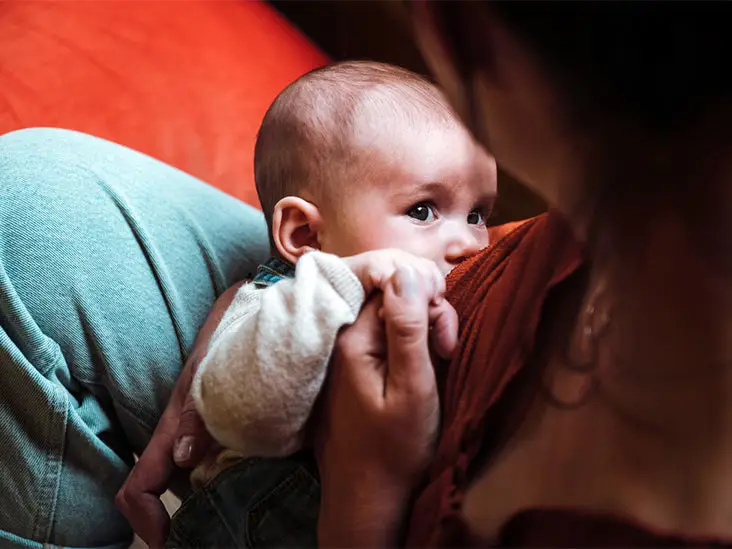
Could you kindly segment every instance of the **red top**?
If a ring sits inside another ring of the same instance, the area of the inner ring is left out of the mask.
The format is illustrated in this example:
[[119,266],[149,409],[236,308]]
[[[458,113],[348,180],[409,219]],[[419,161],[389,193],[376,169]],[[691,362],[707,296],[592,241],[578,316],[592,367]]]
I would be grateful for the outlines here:
[[[526,407],[522,402],[506,392],[507,386],[523,369],[533,348],[542,309],[551,290],[583,266],[582,251],[565,222],[557,214],[549,213],[529,220],[493,230],[493,246],[457,267],[448,279],[448,298],[455,308],[460,320],[459,349],[447,370],[438,372],[443,419],[442,433],[425,485],[416,499],[409,527],[407,546],[451,547],[472,545],[460,512],[471,465],[495,451],[498,443],[512,432],[512,422],[520,420]],[[519,512],[500,528],[498,545],[505,547],[636,547],[723,546],[710,540],[694,543],[651,532],[615,517],[568,510],[535,509]]]

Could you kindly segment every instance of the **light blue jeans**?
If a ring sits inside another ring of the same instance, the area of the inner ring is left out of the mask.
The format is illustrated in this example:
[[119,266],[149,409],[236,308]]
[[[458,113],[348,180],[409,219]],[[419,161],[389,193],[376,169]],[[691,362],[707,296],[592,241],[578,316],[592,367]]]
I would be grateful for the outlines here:
[[141,451],[150,437],[196,335],[216,297],[234,282],[250,275],[269,253],[264,218],[254,209],[173,168],[121,146],[75,132],[51,129],[31,129],[0,136],[0,491],[0,547],[124,547],[131,541],[131,531],[112,500],[132,465],[132,453]]

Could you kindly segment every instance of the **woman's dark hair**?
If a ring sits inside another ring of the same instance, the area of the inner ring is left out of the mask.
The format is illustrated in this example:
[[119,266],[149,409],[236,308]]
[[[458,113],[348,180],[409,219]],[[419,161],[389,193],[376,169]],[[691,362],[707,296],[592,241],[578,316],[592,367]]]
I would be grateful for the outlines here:
[[490,7],[490,16],[496,16],[523,41],[527,44],[556,78],[573,109],[575,118],[583,119],[597,113],[624,118],[653,131],[668,132],[692,122],[701,109],[732,98],[732,2],[642,1],[498,1],[462,2],[443,0],[436,6],[438,19],[465,70],[481,56],[472,39],[481,29],[474,28],[467,4],[472,4],[472,9]]

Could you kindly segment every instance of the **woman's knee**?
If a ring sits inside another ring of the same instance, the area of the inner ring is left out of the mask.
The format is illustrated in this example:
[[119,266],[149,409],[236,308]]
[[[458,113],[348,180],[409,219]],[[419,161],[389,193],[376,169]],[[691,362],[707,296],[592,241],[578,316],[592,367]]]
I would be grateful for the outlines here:
[[188,175],[144,155],[106,141],[72,131],[39,128],[19,131],[0,136],[0,263],[14,297],[32,317],[44,334],[59,345],[75,378],[90,386],[103,386],[117,404],[149,426],[154,423],[209,307],[220,293],[236,279],[246,277],[267,254],[268,242],[262,214]]

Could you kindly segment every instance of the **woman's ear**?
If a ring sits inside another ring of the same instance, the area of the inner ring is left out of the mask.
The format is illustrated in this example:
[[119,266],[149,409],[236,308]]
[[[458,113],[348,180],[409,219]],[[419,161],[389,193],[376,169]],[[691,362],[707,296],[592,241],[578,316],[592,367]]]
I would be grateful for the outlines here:
[[276,249],[283,258],[294,264],[306,252],[320,249],[319,234],[322,227],[322,217],[318,207],[304,199],[297,197],[290,196],[282,199],[275,205],[272,220],[272,235]]

